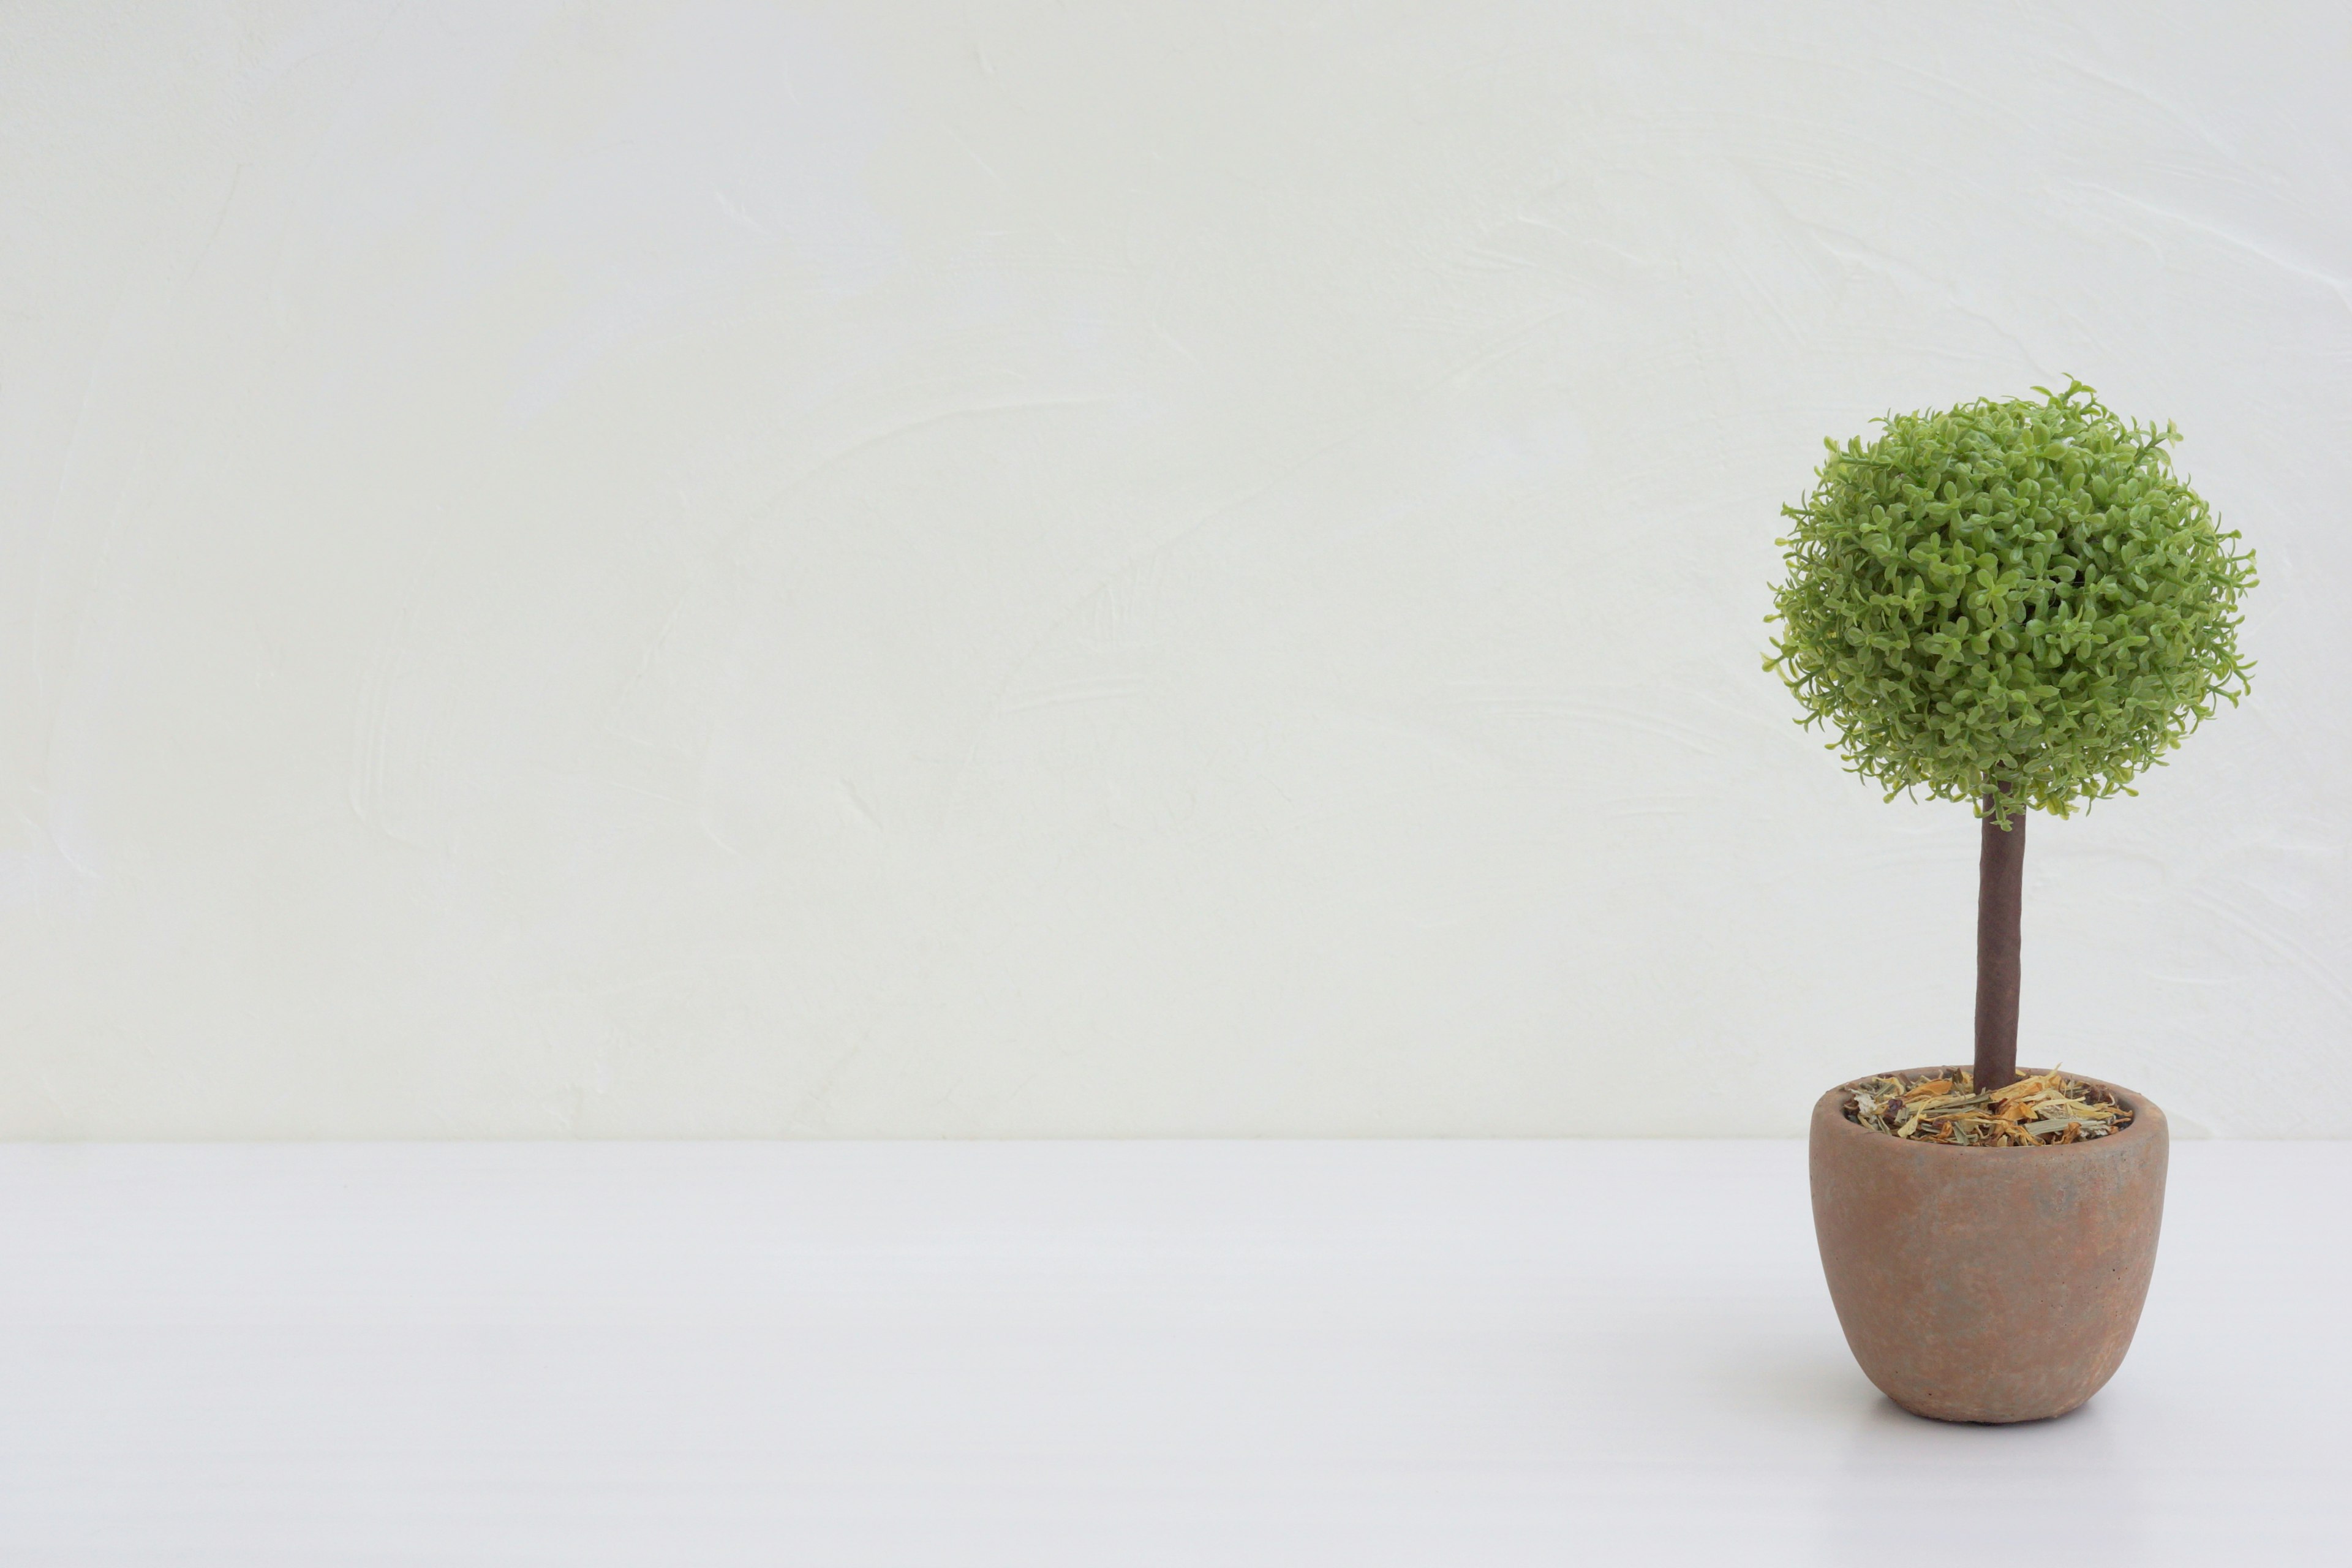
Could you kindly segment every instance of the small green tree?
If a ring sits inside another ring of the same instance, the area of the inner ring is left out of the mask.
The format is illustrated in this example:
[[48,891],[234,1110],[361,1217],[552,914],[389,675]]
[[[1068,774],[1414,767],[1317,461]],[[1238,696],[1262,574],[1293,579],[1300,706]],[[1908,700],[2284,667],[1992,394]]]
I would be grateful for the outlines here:
[[1795,521],[1771,619],[1783,626],[1765,668],[1780,673],[1806,711],[1800,723],[1825,725],[1847,767],[1886,790],[1971,803],[1982,821],[1974,1072],[1980,1089],[2014,1080],[2024,812],[2036,806],[2063,818],[2079,805],[2116,794],[2216,710],[2217,697],[2236,703],[2253,667],[2238,657],[2241,597],[2256,584],[2253,552],[2236,550],[2203,500],[2173,473],[2166,448],[2180,433],[2124,422],[2098,403],[2092,388],[2072,380],[2064,392],[1883,418],[1876,440],[1832,441],[1811,495],[1782,512]]

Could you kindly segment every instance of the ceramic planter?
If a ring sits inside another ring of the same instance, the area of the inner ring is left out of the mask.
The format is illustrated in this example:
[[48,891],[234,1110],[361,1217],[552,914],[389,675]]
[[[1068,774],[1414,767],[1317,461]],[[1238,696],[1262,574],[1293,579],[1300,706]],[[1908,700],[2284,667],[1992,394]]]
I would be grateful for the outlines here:
[[2125,1357],[2141,1311],[2157,1249],[2169,1143],[2164,1114],[2144,1098],[2112,1085],[2096,1084],[2135,1112],[2131,1126],[2102,1139],[2043,1148],[1973,1148],[1916,1142],[1865,1129],[1843,1114],[1850,1086],[1829,1090],[1815,1106],[1810,1133],[1811,1184],[1817,1237],[1832,1296],[1848,1342],[1870,1381],[1907,1411],[1942,1420],[2003,1424],[2056,1416],[2079,1406],[2106,1383]]

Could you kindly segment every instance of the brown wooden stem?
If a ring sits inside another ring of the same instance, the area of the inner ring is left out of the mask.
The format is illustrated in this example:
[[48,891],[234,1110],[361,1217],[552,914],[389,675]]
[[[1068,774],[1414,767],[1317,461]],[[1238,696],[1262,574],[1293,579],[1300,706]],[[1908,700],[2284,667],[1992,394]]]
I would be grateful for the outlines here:
[[2019,1004],[2022,864],[2025,847],[2026,808],[2021,799],[2011,802],[2010,825],[2005,830],[1995,818],[2000,798],[1988,795],[1981,832],[1974,1079],[1979,1090],[2000,1089],[2015,1080]]

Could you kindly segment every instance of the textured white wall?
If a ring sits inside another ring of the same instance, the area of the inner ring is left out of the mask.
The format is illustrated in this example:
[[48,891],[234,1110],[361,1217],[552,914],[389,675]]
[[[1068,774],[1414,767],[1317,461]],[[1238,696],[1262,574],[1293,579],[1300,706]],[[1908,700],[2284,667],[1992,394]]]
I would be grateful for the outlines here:
[[2334,1133],[2284,1090],[2340,1068],[2352,1018],[2346,444],[2352,397],[2352,16],[2339,6],[1606,4],[565,5],[12,5],[0,62],[0,1132],[100,1136],[1796,1132],[1812,1094],[1843,1076],[1967,1053],[1976,827],[1958,807],[1882,803],[1835,766],[1759,665],[1779,506],[1804,489],[1821,443],[1878,415],[2082,374],[2126,413],[2179,420],[2185,468],[2261,552],[2255,699],[2196,738],[2138,798],[2033,827],[2023,1051],[2142,1086],[2193,1132]]

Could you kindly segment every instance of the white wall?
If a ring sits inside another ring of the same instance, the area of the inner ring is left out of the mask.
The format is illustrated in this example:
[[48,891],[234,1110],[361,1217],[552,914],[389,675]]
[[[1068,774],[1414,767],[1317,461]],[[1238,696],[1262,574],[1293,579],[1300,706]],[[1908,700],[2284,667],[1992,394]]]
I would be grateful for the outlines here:
[[1953,5],[1088,4],[84,5],[12,5],[0,31],[0,1132],[37,1136],[1794,1133],[1814,1092],[1857,1071],[1965,1056],[1970,1018],[1975,826],[1959,807],[1893,804],[1839,771],[1759,663],[1779,508],[1871,416],[2083,375],[2125,412],[2179,422],[2184,467],[2261,552],[2254,700],[2198,736],[2139,797],[2032,828],[2023,1050],[2144,1088],[2192,1132],[2333,1134],[2342,1123],[2292,1091],[2341,1070],[2352,1012],[2346,437],[2352,386],[2352,16],[2339,6]]

